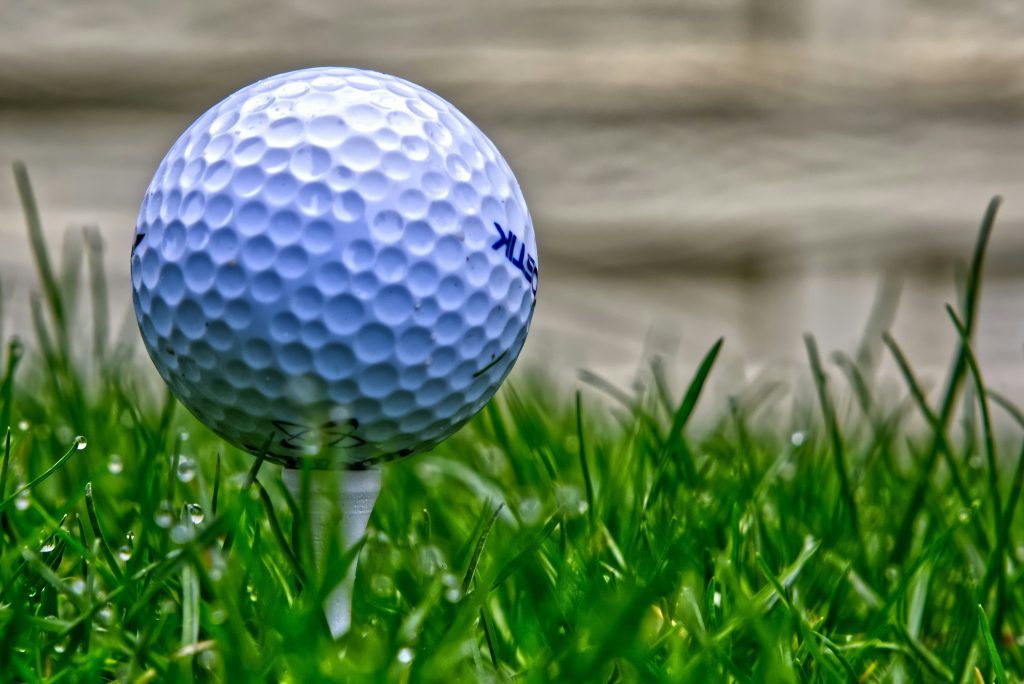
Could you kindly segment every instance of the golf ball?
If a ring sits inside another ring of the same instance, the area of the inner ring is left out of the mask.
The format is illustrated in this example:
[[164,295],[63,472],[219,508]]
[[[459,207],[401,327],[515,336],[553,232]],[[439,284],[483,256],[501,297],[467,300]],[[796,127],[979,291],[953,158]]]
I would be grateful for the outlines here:
[[511,169],[491,141],[455,107],[428,90],[394,76],[351,68],[311,68],[270,77],[241,89],[207,111],[184,132],[160,163],[141,204],[131,254],[132,300],[144,342],[155,367],[180,401],[201,421],[232,444],[290,466],[311,458],[316,466],[358,468],[424,451],[448,437],[486,404],[511,369],[525,341],[536,300],[539,275],[535,234],[523,196]]

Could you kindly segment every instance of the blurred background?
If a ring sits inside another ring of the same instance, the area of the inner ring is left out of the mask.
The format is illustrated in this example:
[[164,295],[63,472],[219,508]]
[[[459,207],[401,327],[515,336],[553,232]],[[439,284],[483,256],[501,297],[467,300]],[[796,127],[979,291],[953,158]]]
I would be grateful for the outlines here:
[[544,280],[525,359],[570,379],[583,367],[625,386],[654,354],[683,380],[716,337],[726,336],[724,386],[768,372],[805,368],[801,332],[814,331],[825,351],[856,346],[883,280],[902,285],[894,332],[924,377],[939,382],[956,338],[941,305],[953,300],[955,264],[967,261],[986,202],[993,193],[1006,196],[990,251],[977,346],[991,385],[1024,400],[1024,9],[1014,0],[559,0],[389,0],[365,3],[332,0],[72,1],[8,0],[0,8],[0,279],[4,295],[4,329],[31,339],[27,299],[36,282],[9,163],[27,162],[52,244],[84,225],[98,225],[105,239],[115,326],[129,314],[128,257],[138,205],[159,160],[183,129],[206,108],[241,86],[272,73],[318,64],[350,65],[390,72],[420,83],[453,102],[493,138],[517,173],[535,220]]

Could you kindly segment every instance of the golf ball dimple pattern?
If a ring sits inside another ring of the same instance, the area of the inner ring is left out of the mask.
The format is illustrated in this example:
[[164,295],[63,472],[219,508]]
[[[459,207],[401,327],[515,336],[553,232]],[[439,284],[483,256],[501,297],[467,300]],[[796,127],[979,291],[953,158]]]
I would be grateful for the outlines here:
[[506,162],[488,138],[450,104],[425,89],[395,77],[349,68],[315,68],[274,76],[236,92],[200,117],[176,142],[158,168],[141,205],[131,257],[133,301],[144,342],[157,369],[183,404],[221,436],[242,448],[258,452],[269,438],[268,456],[291,466],[317,453],[317,464],[339,463],[355,468],[429,449],[455,431],[490,399],[516,360],[529,329],[539,278],[534,232],[521,191]]

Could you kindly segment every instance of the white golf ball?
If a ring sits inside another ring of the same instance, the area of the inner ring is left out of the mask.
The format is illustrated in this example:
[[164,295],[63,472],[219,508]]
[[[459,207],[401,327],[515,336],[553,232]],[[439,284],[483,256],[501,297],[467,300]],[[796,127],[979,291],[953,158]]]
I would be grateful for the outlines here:
[[199,419],[231,443],[255,453],[270,439],[267,457],[290,466],[315,456],[317,467],[336,465],[358,468],[429,449],[456,431],[491,398],[517,359],[531,323],[539,279],[535,234],[522,193],[506,161],[487,137],[451,104],[421,87],[392,76],[351,68],[312,68],[274,76],[241,89],[209,110],[184,132],[160,164],[142,202],[130,259],[134,307],[144,342],[157,370],[183,404]]

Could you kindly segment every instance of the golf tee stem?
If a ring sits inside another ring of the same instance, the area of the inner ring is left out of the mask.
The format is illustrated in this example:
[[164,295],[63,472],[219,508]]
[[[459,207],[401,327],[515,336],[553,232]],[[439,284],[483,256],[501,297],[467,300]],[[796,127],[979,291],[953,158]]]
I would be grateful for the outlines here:
[[[347,551],[360,541],[365,534],[368,521],[380,490],[381,474],[380,470],[346,471],[316,470],[309,473],[309,514],[306,523],[309,527],[315,561],[321,568],[331,534],[339,534],[343,550]],[[324,610],[332,634],[336,639],[347,632],[351,624],[351,606],[357,559],[353,559],[344,578],[327,596],[324,603]],[[303,471],[285,468],[281,473],[285,484],[296,501],[302,498]],[[340,516],[340,524],[334,526]]]

